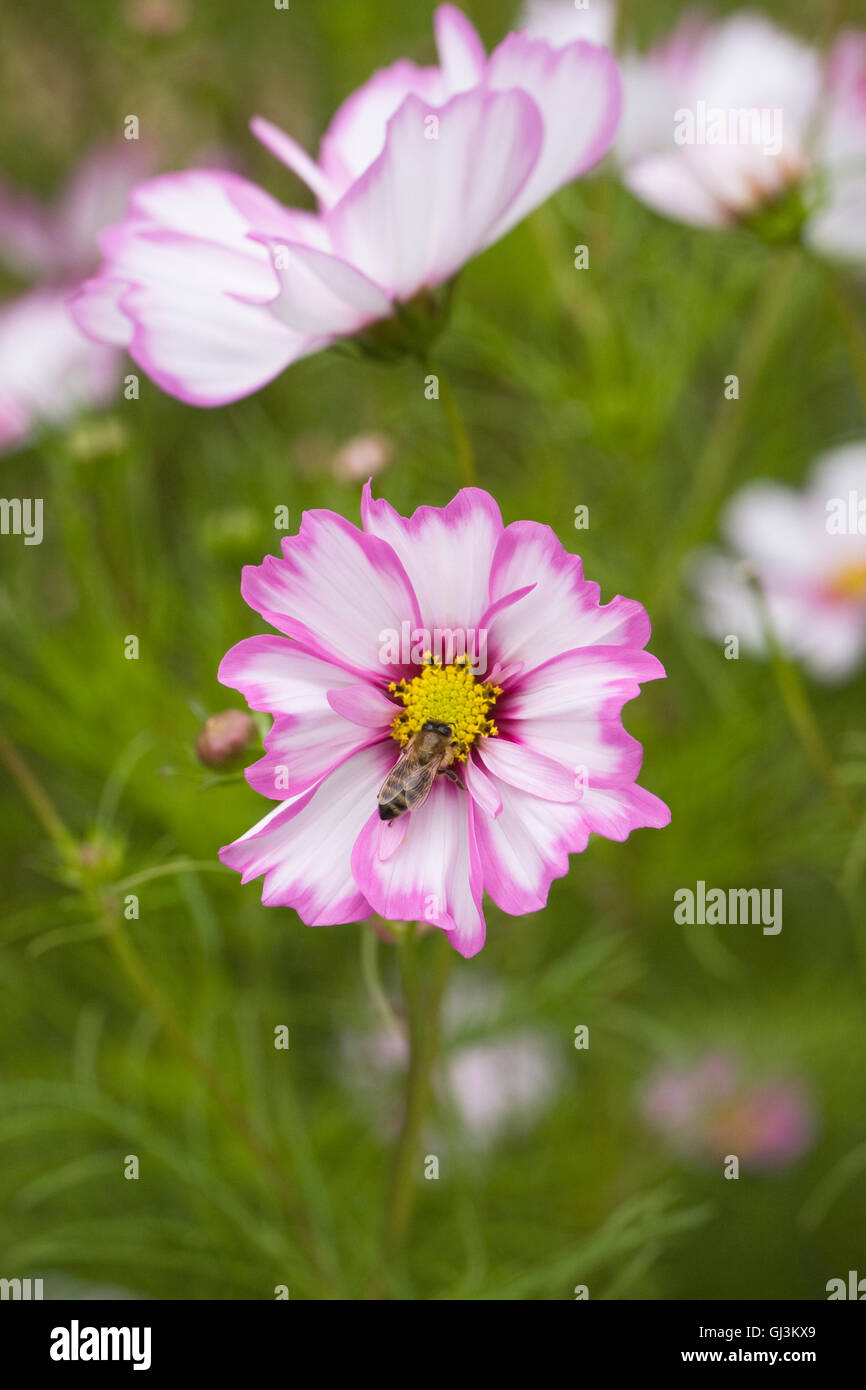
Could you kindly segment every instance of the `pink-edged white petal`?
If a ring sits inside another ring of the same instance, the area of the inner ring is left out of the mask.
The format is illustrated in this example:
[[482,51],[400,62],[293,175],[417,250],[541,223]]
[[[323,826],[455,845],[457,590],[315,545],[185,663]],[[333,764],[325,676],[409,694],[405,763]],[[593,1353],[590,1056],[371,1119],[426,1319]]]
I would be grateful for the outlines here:
[[266,242],[281,290],[270,306],[270,311],[293,331],[325,338],[348,337],[373,322],[391,316],[392,305],[385,293],[352,265],[322,250],[268,238]]
[[302,717],[313,712],[331,708],[327,699],[328,692],[355,686],[356,678],[342,667],[308,652],[286,638],[271,633],[244,639],[231,648],[220,664],[218,678],[221,683],[241,692],[252,709],[278,714]]
[[581,801],[580,810],[588,830],[611,840],[621,842],[627,839],[632,830],[640,828],[663,828],[671,822],[671,811],[661,799],[636,784],[615,788],[587,787]]
[[502,812],[502,800],[495,782],[484,770],[482,765],[473,750],[472,754],[462,766],[461,770],[465,786],[468,793],[484,813],[494,818]]
[[42,427],[55,427],[73,418],[80,410],[105,404],[117,388],[122,362],[115,350],[92,342],[82,335],[71,318],[68,307],[69,286],[58,290],[38,290],[7,302],[0,309],[0,452],[21,445]]
[[379,659],[385,633],[401,633],[403,621],[418,626],[418,605],[412,586],[396,554],[388,544],[357,529],[335,513],[317,510],[304,513],[298,535],[282,540],[283,557],[267,556],[261,566],[244,568],[241,590],[246,601],[270,623],[326,660],[333,660],[358,676],[379,682],[392,678],[392,670]]
[[[497,709],[498,728],[567,771],[574,787],[588,781],[597,786],[621,786],[633,781],[640,769],[642,747],[622,727],[622,706],[641,692],[639,682],[662,677],[665,671],[655,657],[641,650],[612,646],[580,649],[562,654],[521,677]],[[499,740],[489,740],[491,748]]]
[[122,300],[129,287],[126,281],[101,275],[85,281],[69,298],[68,307],[72,318],[82,333],[94,342],[120,347],[128,347],[132,337],[133,322],[121,307]]
[[224,657],[217,676],[222,683],[242,691],[251,708],[274,713],[274,724],[264,739],[266,755],[246,771],[247,780],[261,795],[282,800],[307,790],[346,758],[385,736],[397,707],[370,685],[358,686],[350,672],[303,650],[285,638],[270,634],[242,640]]
[[[407,60],[400,60],[377,72],[365,84],[350,95],[337,110],[321,142],[318,165],[331,186],[340,190],[340,197],[370,166],[381,153],[385,143],[388,122],[409,95],[415,94],[431,107],[440,106],[448,94],[442,73],[435,67],[421,68]],[[338,197],[327,197],[322,204],[326,207],[338,201]]]
[[[93,337],[104,331],[109,342],[125,342],[134,360],[166,391],[188,402],[208,406],[235,400],[264,385],[289,364],[323,345],[316,339],[290,330],[263,307],[280,289],[266,248],[250,237],[251,225],[237,203],[247,200],[261,210],[267,197],[236,175],[202,169],[153,179],[134,189],[127,220],[101,234],[105,264],[102,274],[82,291],[73,309],[79,323]],[[119,314],[130,319],[132,330],[124,337]]]
[[574,775],[568,767],[543,754],[528,744],[501,736],[481,739],[478,746],[478,757],[497,783],[503,782],[528,792],[541,799],[559,802],[573,802],[579,799],[580,793]]
[[168,285],[129,288],[120,302],[134,324],[128,350],[134,361],[166,392],[189,404],[206,407],[228,404],[264,387],[290,364],[320,349],[325,343],[290,330],[263,307],[242,302],[225,293],[173,292]]
[[354,878],[375,910],[388,919],[425,921],[445,930],[453,947],[466,957],[474,956],[484,944],[485,924],[481,906],[481,872],[472,820],[472,801],[445,779],[439,777],[423,807],[387,827],[386,835],[395,830],[401,837],[394,850],[379,852],[383,824],[375,809],[357,839],[352,858]]
[[277,806],[247,834],[220,851],[221,862],[241,873],[243,883],[265,874],[262,896],[263,904],[293,907],[307,925],[329,925],[358,921],[370,915],[371,907],[355,880],[351,868],[352,851],[392,759],[391,751],[379,745],[365,749],[341,764],[313,790],[284,805]]
[[269,798],[280,800],[303,793],[361,750],[385,741],[386,733],[353,723],[339,715],[325,703],[300,717],[276,715],[273,724],[264,739],[265,754],[245,771],[246,780],[258,793]]
[[417,595],[423,627],[429,628],[477,628],[488,606],[490,568],[503,527],[499,507],[490,495],[479,488],[462,488],[445,508],[421,506],[408,518],[401,517],[385,499],[373,499],[370,483],[365,484],[362,501],[362,523],[366,533],[388,543],[402,563]]
[[332,709],[353,724],[366,728],[386,731],[400,711],[399,706],[380,689],[368,683],[342,685],[327,692],[328,703]]
[[288,167],[301,179],[320,201],[326,204],[338,195],[338,191],[323,171],[293,138],[269,121],[261,117],[254,117],[250,123],[251,132],[274,156]]
[[649,155],[626,168],[622,175],[625,186],[654,211],[674,220],[705,228],[726,226],[734,218],[734,210],[726,206],[701,179],[691,162],[678,153],[660,153]]
[[586,171],[608,151],[614,137],[621,110],[621,86],[617,64],[607,49],[579,40],[559,50],[524,33],[508,35],[488,59],[487,82],[492,89],[503,91],[519,88],[531,97],[543,119],[543,144],[532,174],[497,226],[491,240],[502,235],[560,188]]
[[476,30],[460,9],[450,3],[438,6],[434,14],[434,31],[445,84],[450,94],[470,89],[480,84],[485,79],[487,59],[486,51]]
[[505,663],[520,661],[526,671],[564,652],[585,645],[623,645],[643,647],[650,637],[650,623],[641,603],[618,596],[605,605],[599,605],[599,585],[584,579],[579,557],[567,553],[551,528],[524,520],[507,526],[498,543],[490,577],[490,596],[493,601],[533,583],[533,592],[491,618],[487,647],[492,659]]
[[501,815],[494,819],[480,811],[474,812],[474,823],[485,889],[497,906],[509,914],[520,915],[537,911],[545,907],[551,881],[568,873],[568,854],[585,849],[589,833],[580,814],[579,804],[544,800],[504,782],[497,785],[502,805]]
[[543,136],[542,121],[535,103],[522,91],[494,92],[485,87],[459,94],[437,109],[415,96],[409,96],[389,121],[384,151],[326,216],[335,250],[395,298],[406,301],[424,287],[436,287],[448,279],[467,261],[495,238],[496,230],[515,201],[538,160]]

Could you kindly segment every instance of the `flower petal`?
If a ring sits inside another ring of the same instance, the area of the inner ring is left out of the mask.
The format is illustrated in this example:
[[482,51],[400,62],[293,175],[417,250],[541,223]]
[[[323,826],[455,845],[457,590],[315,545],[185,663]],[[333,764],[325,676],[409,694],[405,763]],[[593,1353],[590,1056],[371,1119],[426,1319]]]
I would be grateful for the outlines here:
[[361,920],[370,914],[370,906],[350,872],[352,850],[392,760],[390,751],[380,745],[361,751],[339,767],[311,791],[283,806],[278,806],[245,835],[219,852],[222,863],[242,873],[243,883],[264,874],[263,904],[293,907],[307,925],[331,925]]
[[563,767],[572,781],[597,786],[622,786],[633,781],[641,765],[642,747],[622,727],[621,713],[623,704],[640,694],[639,682],[664,676],[664,670],[656,658],[641,650],[604,646],[582,648],[559,656],[519,678],[496,712],[499,731]]
[[635,784],[626,787],[608,788],[588,787],[581,802],[581,813],[588,830],[615,841],[624,841],[635,828],[662,828],[668,825],[671,819],[670,809],[656,796]]
[[502,812],[502,801],[495,782],[484,770],[480,762],[473,754],[461,768],[466,788],[469,794],[486,814],[494,818]]
[[[430,106],[439,106],[448,96],[441,71],[435,67],[422,68],[407,60],[399,60],[393,64],[376,72],[367,82],[349,96],[337,110],[320,144],[319,166],[332,186],[344,193],[370,166],[383,150],[389,120],[410,94],[416,94]],[[330,206],[339,199],[330,196],[323,205]]]
[[542,121],[534,102],[522,91],[492,92],[485,87],[457,95],[437,109],[411,94],[389,121],[385,149],[326,216],[335,249],[394,298],[408,302],[421,288],[439,286],[493,239],[495,230],[518,197],[538,158],[542,139]]
[[481,83],[485,76],[487,57],[483,44],[475,28],[461,10],[450,4],[441,4],[434,13],[434,31],[445,83],[449,93],[464,91]]
[[619,119],[621,106],[621,86],[617,64],[607,49],[581,40],[556,50],[543,40],[532,39],[525,33],[509,34],[489,58],[487,82],[492,89],[503,91],[516,88],[528,93],[543,117],[543,145],[532,174],[497,226],[491,240],[502,235],[557,190],[590,168],[610,148]]
[[269,121],[257,116],[250,121],[251,132],[275,157],[292,170],[301,181],[324,203],[330,202],[338,195],[338,191],[323,171],[293,138]]
[[387,729],[400,710],[400,706],[388,698],[382,691],[370,684],[365,683],[344,686],[327,692],[329,706],[345,719],[357,725],[375,729]]
[[518,742],[505,737],[492,737],[479,741],[479,756],[488,771],[496,780],[527,791],[540,798],[558,802],[576,802],[580,795],[574,776],[567,768],[524,743]]
[[589,833],[581,816],[579,805],[543,800],[524,790],[500,781],[496,786],[502,801],[502,813],[495,819],[480,813],[473,815],[485,890],[503,911],[516,915],[538,911],[545,906],[551,881],[568,873],[568,853],[585,849]]
[[375,809],[359,835],[352,856],[353,872],[357,883],[376,911],[388,919],[428,921],[448,932],[451,944],[466,958],[475,955],[484,944],[485,924],[481,906],[481,874],[471,814],[472,800],[444,778],[438,778],[423,808],[393,824],[403,830],[404,839],[386,860],[379,854],[380,819]]
[[490,597],[493,601],[528,584],[535,584],[534,591],[492,618],[487,643],[492,659],[502,662],[522,661],[525,669],[536,667],[563,652],[584,645],[613,644],[643,647],[650,637],[650,623],[641,604],[617,595],[608,605],[599,605],[599,585],[584,579],[579,557],[567,553],[551,529],[528,520],[509,524],[499,540],[490,577]]
[[247,782],[263,795],[282,800],[307,790],[349,756],[383,736],[395,707],[381,695],[386,711],[383,718],[380,706],[377,724],[359,727],[361,721],[348,719],[338,707],[340,694],[347,695],[352,710],[369,708],[369,702],[377,700],[378,692],[366,684],[359,689],[350,673],[303,650],[283,637],[265,635],[240,641],[224,658],[217,675],[221,682],[243,692],[250,707],[275,714],[274,724],[265,738],[266,755],[246,771]]
[[121,307],[123,298],[129,287],[127,282],[103,274],[85,281],[70,297],[68,303],[69,311],[73,320],[84,335],[93,342],[120,347],[127,347],[132,338],[133,325],[131,320]]
[[270,306],[271,312],[295,332],[332,338],[351,335],[374,321],[391,316],[392,306],[387,296],[361,272],[339,258],[317,249],[297,244],[262,238],[269,249],[281,291]]
[[401,563],[390,546],[375,537],[366,535],[337,514],[316,509],[303,514],[299,535],[283,539],[283,557],[266,556],[262,565],[245,567],[241,590],[246,601],[274,626],[302,643],[311,653],[336,662],[359,676],[380,682],[394,678],[391,670],[379,658],[383,630],[400,633],[403,621],[418,624],[418,602]]
[[68,305],[69,287],[59,289],[37,290],[6,302],[0,309],[0,452],[22,444],[40,427],[58,425],[74,417],[80,409],[106,404],[117,387],[122,363],[116,351],[83,337],[70,316]]
[[365,485],[362,501],[362,524],[366,533],[386,541],[400,559],[418,597],[422,624],[429,629],[470,628],[477,626],[488,606],[490,567],[503,530],[500,511],[492,496],[478,488],[462,488],[445,508],[421,506],[408,518],[402,518],[386,500],[373,498],[369,482]]

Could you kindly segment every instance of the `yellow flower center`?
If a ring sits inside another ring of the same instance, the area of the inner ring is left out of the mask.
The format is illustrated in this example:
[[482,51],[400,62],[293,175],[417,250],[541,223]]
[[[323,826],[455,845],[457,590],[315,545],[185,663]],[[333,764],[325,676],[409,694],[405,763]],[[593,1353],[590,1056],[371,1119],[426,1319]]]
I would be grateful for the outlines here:
[[840,569],[833,577],[828,587],[831,597],[844,600],[859,600],[866,601],[866,562],[861,561],[849,564]]
[[452,731],[451,745],[455,751],[455,760],[465,762],[475,738],[497,736],[498,730],[487,714],[502,691],[500,687],[475,680],[465,656],[448,665],[426,653],[421,673],[408,682],[404,679],[389,684],[389,690],[406,708],[392,720],[391,735],[402,747],[429,721],[448,725]]

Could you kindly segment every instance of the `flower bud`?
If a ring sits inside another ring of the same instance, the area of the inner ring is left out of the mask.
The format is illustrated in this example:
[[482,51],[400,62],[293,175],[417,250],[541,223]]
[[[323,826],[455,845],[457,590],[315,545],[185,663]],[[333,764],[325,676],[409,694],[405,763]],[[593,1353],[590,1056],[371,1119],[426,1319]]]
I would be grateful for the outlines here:
[[209,717],[198,734],[195,747],[199,761],[206,766],[215,768],[224,767],[244,753],[254,738],[256,730],[255,722],[250,714],[236,709],[229,709]]

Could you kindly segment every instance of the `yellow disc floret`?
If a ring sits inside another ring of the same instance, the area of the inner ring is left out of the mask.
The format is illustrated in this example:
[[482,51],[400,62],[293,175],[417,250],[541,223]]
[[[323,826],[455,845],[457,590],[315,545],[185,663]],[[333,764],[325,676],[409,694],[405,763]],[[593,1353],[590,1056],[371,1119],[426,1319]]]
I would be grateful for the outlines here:
[[405,679],[389,684],[389,690],[406,708],[392,721],[391,732],[399,744],[404,745],[429,721],[448,725],[452,731],[451,745],[456,761],[465,762],[470,748],[477,738],[496,736],[499,730],[487,714],[502,691],[500,687],[476,680],[465,656],[448,665],[443,665],[440,659],[425,653],[423,670],[408,683]]
[[831,597],[842,600],[857,601],[866,601],[866,562],[855,562],[841,568],[832,578],[828,587]]

